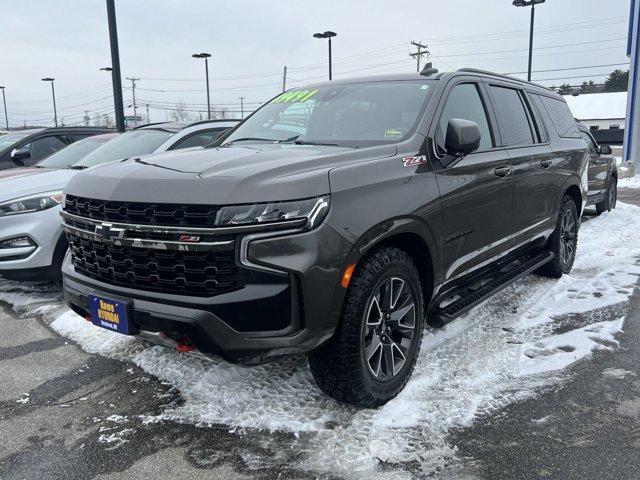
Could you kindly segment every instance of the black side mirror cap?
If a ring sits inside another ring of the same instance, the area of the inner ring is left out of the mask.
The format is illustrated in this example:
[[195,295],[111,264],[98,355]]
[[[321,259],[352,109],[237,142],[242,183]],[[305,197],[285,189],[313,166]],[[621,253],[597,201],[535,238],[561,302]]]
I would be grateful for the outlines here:
[[447,154],[458,157],[464,156],[478,149],[480,145],[481,137],[479,126],[475,122],[463,119],[452,118],[448,121],[445,143]]
[[29,151],[21,151],[17,149],[15,149],[11,151],[10,157],[13,163],[19,166],[23,166],[25,165],[24,161],[29,159],[31,156]]
[[612,150],[610,146],[608,145],[601,145],[599,148],[599,153],[602,155],[610,155],[612,154]]

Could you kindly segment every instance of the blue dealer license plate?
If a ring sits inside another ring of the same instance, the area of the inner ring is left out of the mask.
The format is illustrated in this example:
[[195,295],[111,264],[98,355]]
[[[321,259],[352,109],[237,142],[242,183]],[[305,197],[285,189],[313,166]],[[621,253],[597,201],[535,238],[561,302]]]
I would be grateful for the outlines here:
[[90,314],[92,323],[100,327],[123,334],[129,335],[128,314],[128,304],[124,302],[94,295],[89,295]]

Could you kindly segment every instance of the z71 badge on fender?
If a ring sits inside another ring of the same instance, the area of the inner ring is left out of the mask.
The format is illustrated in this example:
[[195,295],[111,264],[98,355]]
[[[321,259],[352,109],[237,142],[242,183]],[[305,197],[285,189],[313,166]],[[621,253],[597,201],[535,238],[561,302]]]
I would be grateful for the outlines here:
[[425,164],[427,163],[427,159],[425,155],[424,155],[419,156],[405,157],[401,160],[403,160],[403,166],[406,167],[410,167]]

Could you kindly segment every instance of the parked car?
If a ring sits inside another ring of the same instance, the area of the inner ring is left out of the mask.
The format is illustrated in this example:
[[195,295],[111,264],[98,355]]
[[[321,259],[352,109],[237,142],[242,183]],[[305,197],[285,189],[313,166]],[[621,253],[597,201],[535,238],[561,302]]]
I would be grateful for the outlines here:
[[605,211],[609,211],[615,208],[617,201],[617,182],[618,176],[616,159],[612,154],[612,148],[608,145],[598,145],[589,129],[585,125],[578,124],[581,136],[587,145],[589,154],[588,183],[588,196],[587,205],[595,205],[598,216]]
[[556,278],[571,270],[576,252],[579,219],[586,200],[587,150],[564,98],[545,88],[501,75],[468,69],[445,74],[425,73],[328,82],[283,93],[260,108],[210,149],[107,164],[78,174],[67,186],[62,219],[71,247],[63,265],[64,291],[71,308],[97,325],[116,332],[167,339],[184,352],[193,351],[251,365],[294,353],[307,352],[312,373],[322,391],[340,401],[366,407],[377,407],[396,395],[408,380],[418,356],[425,321],[439,328],[532,270]]
[[98,127],[56,127],[52,128],[31,129],[12,132],[0,137],[0,170],[18,167],[31,166],[43,159],[78,140],[94,135],[112,132],[113,129]]
[[213,121],[194,124],[182,124],[168,123],[145,126],[120,135],[86,155],[79,151],[75,162],[60,153],[39,165],[56,169],[62,165],[70,167],[36,174],[32,173],[1,180],[0,197],[0,275],[14,279],[47,279],[60,277],[60,267],[67,245],[60,221],[60,204],[62,200],[62,192],[66,185],[79,171],[97,165],[130,157],[136,157],[183,148],[196,147],[200,144],[208,143],[220,133],[234,125],[237,121]]
[[73,164],[104,143],[118,135],[117,133],[109,133],[107,134],[95,135],[75,142],[67,147],[60,150],[31,167],[15,168],[0,170],[0,180],[14,177],[44,173],[53,169],[69,168]]

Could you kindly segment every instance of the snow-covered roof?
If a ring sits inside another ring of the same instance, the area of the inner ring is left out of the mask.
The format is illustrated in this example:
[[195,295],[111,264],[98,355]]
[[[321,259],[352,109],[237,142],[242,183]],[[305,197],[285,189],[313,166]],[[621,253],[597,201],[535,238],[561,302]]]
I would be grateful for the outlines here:
[[626,118],[626,112],[627,92],[608,92],[606,93],[583,94],[576,96],[568,95],[564,96],[575,118],[579,120],[614,119],[622,119]]

